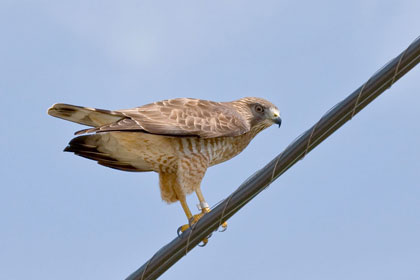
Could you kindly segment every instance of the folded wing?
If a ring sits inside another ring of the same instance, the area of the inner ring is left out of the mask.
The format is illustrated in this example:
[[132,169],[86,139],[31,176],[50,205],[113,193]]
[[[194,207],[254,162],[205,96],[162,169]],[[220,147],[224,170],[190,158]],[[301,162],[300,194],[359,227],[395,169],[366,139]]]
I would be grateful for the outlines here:
[[125,117],[115,122],[94,128],[80,131],[78,134],[84,133],[118,131],[141,131],[154,134],[173,136],[196,136],[204,138],[208,138],[226,136],[235,136],[243,134],[250,130],[250,126],[242,116],[231,106],[227,103],[223,103],[189,98],[179,98],[175,99],[166,100],[131,109],[112,111],[116,114],[120,114]]

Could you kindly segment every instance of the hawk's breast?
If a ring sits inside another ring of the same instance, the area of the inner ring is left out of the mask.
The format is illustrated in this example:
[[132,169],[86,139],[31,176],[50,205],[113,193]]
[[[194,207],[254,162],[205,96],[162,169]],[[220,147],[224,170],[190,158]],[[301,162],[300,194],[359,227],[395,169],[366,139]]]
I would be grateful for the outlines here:
[[193,156],[204,157],[208,162],[209,166],[224,162],[232,158],[238,154],[248,145],[252,138],[252,136],[247,133],[242,135],[233,137],[225,137],[207,138],[207,139],[196,137],[189,137],[179,138],[179,153],[185,156]]

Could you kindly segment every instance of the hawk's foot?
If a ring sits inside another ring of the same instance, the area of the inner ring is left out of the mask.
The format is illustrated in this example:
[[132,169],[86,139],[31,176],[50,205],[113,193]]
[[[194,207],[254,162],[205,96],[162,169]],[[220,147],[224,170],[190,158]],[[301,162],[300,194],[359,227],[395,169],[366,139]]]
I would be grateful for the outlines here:
[[[204,208],[202,208],[202,213],[200,214],[195,215],[193,218],[196,216],[201,215],[200,218],[205,214],[210,212],[211,211],[210,208],[206,207]],[[224,232],[227,228],[227,223],[226,221],[224,222],[220,225],[223,228],[219,231],[221,232]]]
[[199,219],[204,215],[200,213],[201,214],[197,214],[191,217],[189,221],[189,224],[185,224],[179,227],[177,231],[178,236],[179,236],[185,231],[196,223],[197,223]]
[[189,219],[189,224],[185,224],[179,227],[177,231],[178,235],[178,236],[188,229],[189,228],[199,221],[204,214],[205,213],[202,213],[194,215]]
[[[201,213],[194,215],[190,218],[189,223],[190,224],[186,224],[179,227],[177,231],[178,236],[179,236],[185,231],[199,221],[205,214],[210,212],[211,211],[209,207],[206,207],[201,209]],[[208,242],[208,238],[212,237],[211,236],[211,233],[210,235],[202,240],[202,243],[199,244],[200,247],[204,247]],[[221,225],[222,229],[221,228],[220,232],[224,232],[227,228],[227,222],[223,222]]]
[[[209,212],[210,211],[209,208],[207,208],[202,210],[202,213],[197,214],[192,216],[189,221],[189,224],[186,224],[179,227],[177,231],[178,236],[179,236],[185,231],[199,221],[204,215],[204,214]],[[208,242],[208,238],[212,237],[211,236],[211,233],[208,237],[204,238],[200,244],[199,245],[200,247],[204,247]]]

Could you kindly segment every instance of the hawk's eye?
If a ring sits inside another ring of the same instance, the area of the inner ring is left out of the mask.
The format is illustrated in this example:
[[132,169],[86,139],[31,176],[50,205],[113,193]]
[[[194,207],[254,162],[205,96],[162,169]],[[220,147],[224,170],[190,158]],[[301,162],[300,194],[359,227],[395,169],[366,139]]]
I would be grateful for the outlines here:
[[255,111],[259,113],[263,113],[264,112],[264,108],[260,105],[256,105],[255,107]]

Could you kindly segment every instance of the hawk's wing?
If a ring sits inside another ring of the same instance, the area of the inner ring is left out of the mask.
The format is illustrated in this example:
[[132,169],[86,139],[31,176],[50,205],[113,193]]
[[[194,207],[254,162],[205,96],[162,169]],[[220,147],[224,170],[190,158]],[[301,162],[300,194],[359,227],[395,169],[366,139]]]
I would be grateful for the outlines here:
[[131,109],[114,111],[115,113],[122,114],[125,118],[107,125],[81,131],[77,134],[92,132],[123,131],[145,131],[149,133],[172,136],[197,136],[207,138],[226,136],[235,136],[243,134],[250,130],[250,125],[234,108],[226,103],[215,102],[203,100],[187,98],[178,98],[158,102]]

